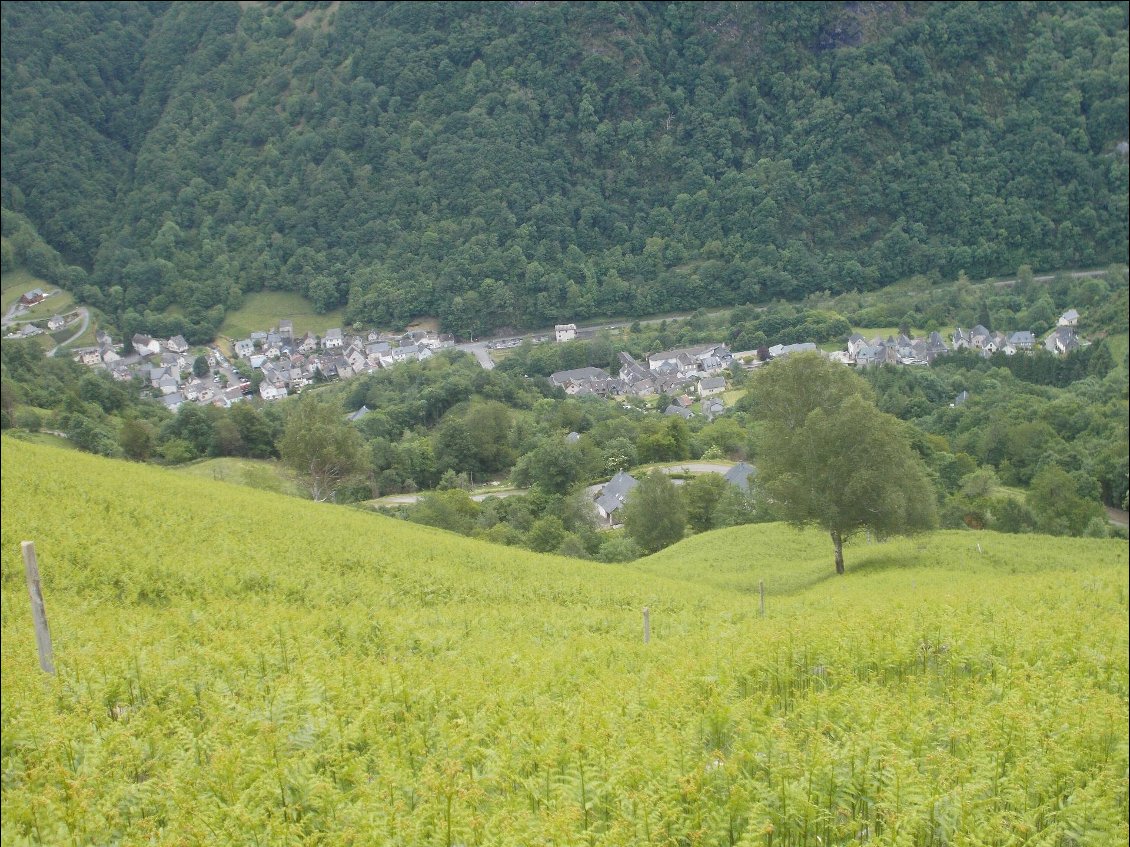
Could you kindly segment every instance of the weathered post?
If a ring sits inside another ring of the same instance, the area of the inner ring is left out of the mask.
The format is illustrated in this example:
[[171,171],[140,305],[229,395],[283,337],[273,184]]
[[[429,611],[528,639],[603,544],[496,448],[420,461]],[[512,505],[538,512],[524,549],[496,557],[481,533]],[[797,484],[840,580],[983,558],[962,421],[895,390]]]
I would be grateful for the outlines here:
[[650,637],[650,616],[649,607],[644,607],[642,612],[643,616],[643,640],[645,644],[649,643]]
[[31,602],[39,660],[43,671],[50,674],[55,674],[52,645],[43,601],[38,566],[33,541],[23,541],[21,546],[25,567],[25,573]]
[[759,583],[759,613],[761,617],[765,617],[765,589],[764,582],[762,579]]

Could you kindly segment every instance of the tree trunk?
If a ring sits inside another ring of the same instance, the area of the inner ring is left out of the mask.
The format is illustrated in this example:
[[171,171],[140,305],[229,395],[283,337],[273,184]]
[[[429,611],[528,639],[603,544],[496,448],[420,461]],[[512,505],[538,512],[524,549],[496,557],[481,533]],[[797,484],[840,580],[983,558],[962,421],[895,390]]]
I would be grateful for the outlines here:
[[845,572],[842,548],[842,539],[840,533],[836,530],[832,530],[830,533],[834,546],[835,556],[835,570],[838,575],[843,575]]

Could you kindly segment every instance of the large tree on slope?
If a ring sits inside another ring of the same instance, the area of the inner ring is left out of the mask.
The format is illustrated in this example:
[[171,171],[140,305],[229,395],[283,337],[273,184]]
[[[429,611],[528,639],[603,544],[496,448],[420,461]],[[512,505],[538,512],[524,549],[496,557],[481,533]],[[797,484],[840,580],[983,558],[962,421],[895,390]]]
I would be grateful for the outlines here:
[[883,535],[911,532],[935,526],[935,494],[921,459],[912,450],[904,424],[876,408],[870,387],[846,367],[828,361],[818,354],[801,354],[773,363],[759,371],[751,389],[753,412],[761,423],[759,438],[758,483],[786,521],[796,526],[815,525],[827,530],[834,544],[836,573],[844,573],[842,541],[864,528]]

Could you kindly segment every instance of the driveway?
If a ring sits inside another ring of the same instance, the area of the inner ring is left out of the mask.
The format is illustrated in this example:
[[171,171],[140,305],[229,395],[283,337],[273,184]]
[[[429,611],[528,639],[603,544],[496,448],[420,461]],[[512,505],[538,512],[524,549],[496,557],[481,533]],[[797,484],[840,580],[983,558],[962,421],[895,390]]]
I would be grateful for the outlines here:
[[50,350],[46,356],[54,356],[56,352],[59,348],[71,343],[83,335],[89,327],[90,317],[89,311],[84,307],[78,307],[76,311],[80,312],[81,318],[81,326],[75,333],[66,340]]

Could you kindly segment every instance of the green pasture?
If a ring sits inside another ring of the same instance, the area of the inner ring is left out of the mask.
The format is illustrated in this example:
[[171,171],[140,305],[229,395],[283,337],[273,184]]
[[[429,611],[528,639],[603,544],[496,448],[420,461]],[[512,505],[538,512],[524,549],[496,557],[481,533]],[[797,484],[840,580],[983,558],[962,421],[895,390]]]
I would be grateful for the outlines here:
[[300,295],[292,292],[265,291],[245,295],[242,308],[227,313],[219,331],[219,335],[234,339],[246,338],[254,331],[265,331],[278,326],[279,320],[288,319],[293,322],[295,335],[302,335],[309,331],[321,336],[328,328],[343,327],[343,310],[339,309],[323,314],[316,313],[311,302]]

